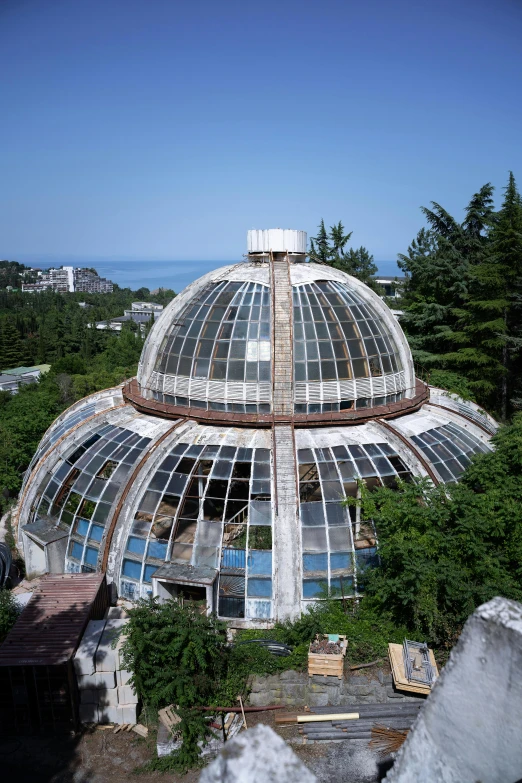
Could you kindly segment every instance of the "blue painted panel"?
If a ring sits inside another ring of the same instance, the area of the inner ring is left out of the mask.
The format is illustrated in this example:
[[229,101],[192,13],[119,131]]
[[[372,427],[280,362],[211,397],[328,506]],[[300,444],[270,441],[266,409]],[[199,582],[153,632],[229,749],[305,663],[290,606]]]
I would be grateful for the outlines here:
[[168,542],[156,541],[149,541],[147,556],[151,557],[164,560],[167,554],[167,550]]
[[272,575],[272,551],[268,550],[250,550],[248,565],[249,570],[249,574]]
[[123,567],[122,571],[123,575],[134,579],[139,580],[141,576],[141,563],[140,563],[126,559],[124,559],[123,563]]
[[73,542],[71,552],[71,556],[77,560],[81,560],[83,555],[83,551],[84,547],[78,543],[77,542]]
[[98,557],[98,551],[96,548],[87,546],[85,549],[85,555],[84,562],[92,566],[96,566]]
[[350,570],[353,564],[352,561],[352,552],[338,552],[330,554],[330,566],[332,570],[337,569],[341,569]]
[[325,576],[328,568],[328,557],[327,553],[321,553],[317,554],[303,554],[303,568],[304,572],[317,571],[325,571]]
[[143,581],[147,583],[151,583],[151,578],[153,573],[158,569],[158,565],[145,564],[143,577]]
[[129,536],[127,544],[127,551],[128,551],[141,556],[144,554],[146,541],[142,539],[133,536]]
[[247,595],[250,597],[271,597],[272,593],[272,579],[261,579],[255,578],[253,579],[248,579],[248,584]]
[[89,526],[89,522],[86,520],[82,519],[78,519],[76,529],[77,533],[81,536],[83,536],[87,535],[88,530]]
[[101,541],[104,529],[102,526],[96,525],[93,524],[91,528],[89,538],[95,541],[99,542]]
[[327,584],[327,580],[303,580],[303,598],[315,598],[324,597],[325,591]]
[[222,555],[221,568],[225,569],[228,568],[237,568],[244,569],[246,561],[246,550],[242,549],[227,548],[223,548]]

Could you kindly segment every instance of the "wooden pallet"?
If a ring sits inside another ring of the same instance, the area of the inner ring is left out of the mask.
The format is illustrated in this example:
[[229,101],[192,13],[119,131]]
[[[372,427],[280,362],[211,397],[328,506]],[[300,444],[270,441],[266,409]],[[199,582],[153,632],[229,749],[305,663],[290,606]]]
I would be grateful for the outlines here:
[[[344,663],[347,647],[347,637],[339,634],[339,640],[341,643],[341,652],[337,655],[332,655],[312,653],[309,648],[308,661],[308,672],[309,676],[315,675],[328,676],[335,676],[339,679],[343,678]],[[322,638],[328,638],[325,634]]]
[[[429,694],[431,690],[431,686],[418,683],[410,682],[406,676],[404,667],[403,648],[402,644],[394,644],[390,643],[388,646],[388,652],[394,683],[397,690],[416,693],[425,695]],[[434,670],[436,679],[438,676],[438,669],[433,652],[430,648],[429,652],[430,660]]]

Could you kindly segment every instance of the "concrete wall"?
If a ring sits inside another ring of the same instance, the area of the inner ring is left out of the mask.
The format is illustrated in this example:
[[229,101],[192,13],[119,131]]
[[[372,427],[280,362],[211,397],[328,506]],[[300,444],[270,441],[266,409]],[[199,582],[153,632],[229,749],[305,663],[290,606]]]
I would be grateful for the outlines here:
[[441,781],[449,783],[514,783],[522,779],[522,605],[502,598],[496,598],[477,609],[467,622],[461,636],[417,721],[386,780],[395,783],[417,783],[421,781]]
[[54,574],[63,573],[68,540],[69,538],[65,537],[46,545],[47,567],[48,572]]
[[397,701],[416,700],[423,697],[409,696],[394,689],[391,674],[384,674],[380,670],[374,675],[360,674],[348,676],[341,680],[336,677],[314,675],[310,678],[307,673],[289,670],[279,674],[263,677],[255,675],[251,678],[249,684],[251,689],[248,703],[253,706],[264,706],[276,704],[282,704],[292,707],[337,705],[341,704],[390,703]]
[[47,568],[44,547],[39,545],[30,539],[26,534],[22,534],[23,551],[26,571],[28,578],[31,578],[45,573]]

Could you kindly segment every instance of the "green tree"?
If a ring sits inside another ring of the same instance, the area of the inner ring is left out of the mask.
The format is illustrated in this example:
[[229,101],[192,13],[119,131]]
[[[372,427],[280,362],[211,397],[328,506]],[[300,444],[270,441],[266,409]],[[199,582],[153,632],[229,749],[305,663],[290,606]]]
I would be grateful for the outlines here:
[[0,644],[2,643],[9,632],[14,625],[18,617],[19,611],[13,594],[8,589],[0,588]]
[[518,339],[520,327],[520,311],[517,294],[522,275],[522,206],[514,176],[510,173],[502,207],[495,217],[485,250],[479,262],[470,269],[469,294],[464,306],[459,312],[459,320],[455,329],[460,347],[446,356],[447,361],[468,377],[471,388],[480,399],[491,408],[499,409],[503,419],[507,419],[509,398],[513,393],[520,370],[521,345]]
[[345,228],[341,221],[331,227],[327,233],[323,220],[320,221],[317,236],[310,240],[311,245],[309,256],[311,261],[327,264],[360,280],[380,294],[381,290],[373,278],[377,271],[373,257],[366,248],[362,247],[356,249],[350,248],[346,249],[346,245],[354,232],[345,233]]
[[427,368],[458,370],[453,359],[447,357],[461,347],[463,338],[459,325],[468,299],[472,269],[483,260],[488,244],[488,231],[493,220],[492,187],[488,182],[473,196],[466,208],[464,221],[460,224],[439,204],[432,202],[431,209],[421,207],[429,228],[422,228],[408,249],[407,254],[399,254],[398,265],[405,272],[406,278],[401,306],[406,312],[401,322],[409,338],[414,359]]
[[1,337],[0,352],[2,369],[10,369],[21,365],[25,357],[21,339],[18,331],[10,319],[4,317],[1,327]]
[[318,229],[318,233],[316,237],[310,238],[310,249],[309,256],[310,260],[319,263],[328,263],[330,258],[331,251],[328,240],[328,234],[325,227],[323,218],[321,220]]
[[227,672],[228,652],[226,645],[226,626],[214,617],[202,613],[197,605],[171,600],[161,604],[155,599],[139,601],[135,608],[130,610],[123,650],[125,665],[132,673],[132,683],[146,706],[154,710],[172,704],[177,705],[182,717],[183,746],[174,759],[182,770],[198,762],[199,751],[197,742],[208,734],[208,727],[204,719],[204,713],[190,710],[190,708],[212,704],[214,695]]

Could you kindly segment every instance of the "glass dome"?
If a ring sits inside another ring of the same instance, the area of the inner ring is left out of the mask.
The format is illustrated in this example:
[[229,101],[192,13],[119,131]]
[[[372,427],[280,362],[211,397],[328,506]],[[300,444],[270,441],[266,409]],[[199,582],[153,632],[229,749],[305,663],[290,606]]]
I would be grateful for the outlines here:
[[59,416],[43,438],[25,476],[15,521],[28,575],[46,572],[104,571],[120,597],[130,600],[153,594],[162,599],[180,594],[205,601],[208,610],[240,627],[293,618],[327,593],[355,598],[364,592],[365,574],[378,557],[378,533],[357,507],[345,507],[343,499],[357,496],[361,480],[370,488],[426,475],[435,483],[456,481],[474,455],[487,451],[497,424],[477,406],[415,380],[410,352],[400,327],[382,301],[363,284],[335,270],[314,264],[292,263],[289,254],[262,254],[262,258],[214,271],[194,283],[173,300],[152,329],[142,355],[137,380],[84,398]]
[[[272,303],[273,294],[268,265],[252,260],[205,275],[167,307],[148,338],[140,367],[136,392],[145,400],[154,401],[170,408],[176,413],[178,408],[250,414],[270,414],[273,410],[272,385],[275,315]],[[328,267],[310,263],[292,263],[289,268],[292,302],[292,363],[287,381],[293,385],[293,413],[307,415],[373,408],[416,396],[417,391],[410,351],[399,324],[378,296],[354,278]]]

